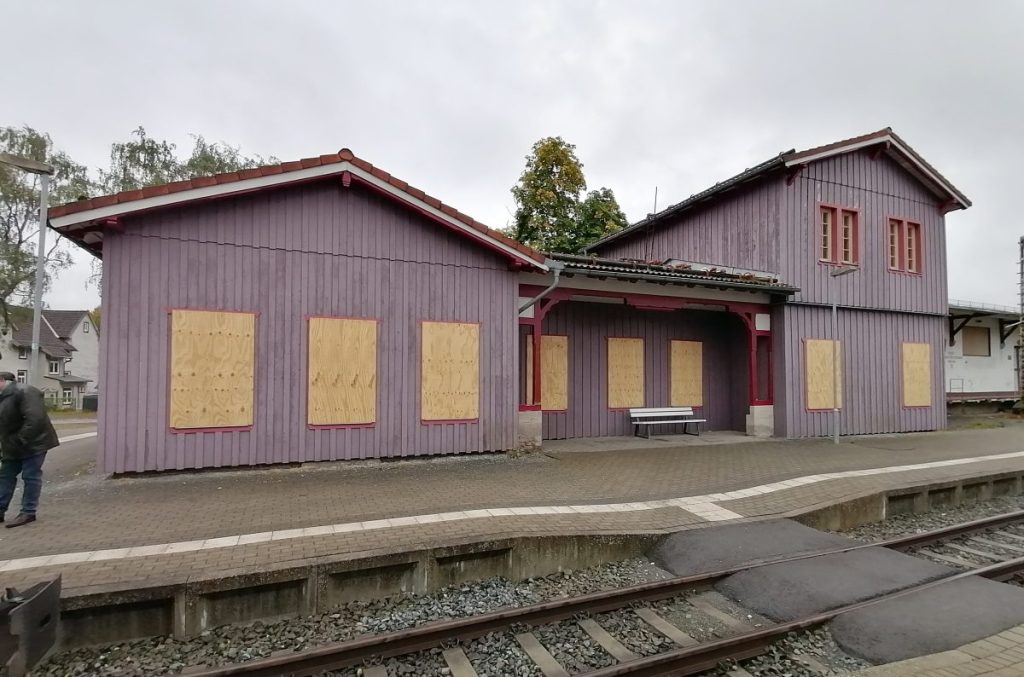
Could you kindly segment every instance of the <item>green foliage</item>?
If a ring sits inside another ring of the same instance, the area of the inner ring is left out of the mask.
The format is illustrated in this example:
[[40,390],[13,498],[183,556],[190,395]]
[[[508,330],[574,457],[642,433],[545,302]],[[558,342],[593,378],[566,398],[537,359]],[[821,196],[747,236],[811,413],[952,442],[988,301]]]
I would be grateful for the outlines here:
[[102,306],[98,306],[89,312],[89,317],[98,334],[101,329],[102,313]]
[[194,143],[190,156],[183,161],[178,158],[175,144],[148,137],[144,128],[140,126],[131,133],[129,140],[112,144],[109,170],[100,170],[100,184],[104,192],[113,193],[188,179],[195,177],[230,172],[276,162],[274,158],[265,159],[259,156],[249,157],[243,156],[238,148],[221,143],[209,143],[200,135],[193,136]]
[[[5,330],[10,322],[11,307],[19,305],[28,305],[32,298],[35,279],[40,177],[0,163],[0,328]],[[22,127],[0,127],[0,151],[50,164],[56,171],[50,179],[48,204],[58,204],[72,201],[91,192],[93,185],[89,179],[86,167],[75,162],[65,153],[55,148],[50,136],[26,126]],[[71,251],[55,236],[46,252],[44,285],[48,286],[53,274],[72,265]]]
[[517,184],[511,189],[517,205],[512,236],[518,241],[544,251],[563,253],[580,253],[586,244],[624,227],[627,222],[610,189],[603,188],[590,192],[584,200],[580,198],[587,188],[582,165],[575,153],[575,146],[558,137],[548,137],[536,142],[526,160],[526,166]]

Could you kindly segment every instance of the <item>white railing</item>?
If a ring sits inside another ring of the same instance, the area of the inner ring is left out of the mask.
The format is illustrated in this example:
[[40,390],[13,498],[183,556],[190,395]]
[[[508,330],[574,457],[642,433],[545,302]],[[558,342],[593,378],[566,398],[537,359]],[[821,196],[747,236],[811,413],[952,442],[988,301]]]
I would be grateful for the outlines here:
[[997,304],[993,304],[957,299],[949,299],[949,306],[957,308],[971,309],[1002,313],[1006,314],[1017,315],[1020,311],[1015,307]]

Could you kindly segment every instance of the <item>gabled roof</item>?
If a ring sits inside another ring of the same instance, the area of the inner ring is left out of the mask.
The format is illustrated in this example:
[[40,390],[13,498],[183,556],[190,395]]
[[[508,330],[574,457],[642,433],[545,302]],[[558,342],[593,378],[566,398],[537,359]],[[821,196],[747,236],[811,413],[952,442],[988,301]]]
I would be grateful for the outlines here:
[[411,207],[440,223],[522,264],[546,270],[543,254],[481,223],[353,154],[345,147],[339,153],[181,181],[73,202],[50,209],[48,213],[50,226],[99,257],[101,250],[104,224],[121,216],[180,206],[200,201],[230,197],[338,176],[344,186],[356,181]]
[[88,311],[82,310],[47,310],[43,310],[43,315],[49,323],[57,336],[63,339],[69,338],[82,320],[82,318],[88,316]]
[[[44,310],[40,327],[40,336],[39,343],[41,351],[52,358],[69,358],[76,349],[73,345],[59,337],[47,318],[50,311]],[[22,348],[30,348],[32,344],[32,310],[27,308],[11,308],[11,342],[14,346]]]
[[893,131],[888,127],[872,133],[801,151],[792,150],[786,151],[665,209],[647,217],[618,232],[598,240],[586,247],[588,251],[654,225],[668,217],[680,213],[696,206],[717,200],[726,192],[740,185],[758,180],[777,171],[803,166],[811,162],[873,146],[881,146],[886,154],[891,157],[937,195],[945,199],[951,209],[965,209],[971,206],[971,201],[928,163]]

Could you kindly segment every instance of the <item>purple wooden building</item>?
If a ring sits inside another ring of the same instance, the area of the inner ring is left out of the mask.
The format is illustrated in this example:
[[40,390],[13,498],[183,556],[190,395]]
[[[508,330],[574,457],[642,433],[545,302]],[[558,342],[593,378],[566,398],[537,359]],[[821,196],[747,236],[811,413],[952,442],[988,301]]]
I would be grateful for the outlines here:
[[[543,439],[630,434],[628,407],[693,405],[713,429],[795,437],[827,434],[832,391],[839,390],[846,433],[941,429],[945,418],[941,371],[946,309],[944,213],[970,203],[888,129],[879,133],[801,153],[786,153],[593,245],[594,256],[546,255],[523,246],[344,150],[337,154],[85,200],[50,210],[51,226],[104,260],[99,466],[108,473],[507,450]],[[828,305],[834,290],[840,302],[839,343],[832,343]],[[856,271],[838,278],[828,274],[842,267]],[[834,380],[834,356],[842,362],[839,381]]]

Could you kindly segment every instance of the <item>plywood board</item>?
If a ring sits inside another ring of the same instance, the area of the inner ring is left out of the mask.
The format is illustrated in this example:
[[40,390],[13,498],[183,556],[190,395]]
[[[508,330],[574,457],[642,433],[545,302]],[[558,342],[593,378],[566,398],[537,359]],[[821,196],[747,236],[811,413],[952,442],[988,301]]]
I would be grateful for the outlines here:
[[[834,398],[838,389],[838,408],[842,409],[843,395],[843,376],[842,347],[840,342],[818,339],[806,339],[805,347],[806,408],[810,410],[830,410],[834,408]],[[839,377],[838,388],[835,387],[836,361],[839,365]]]
[[903,392],[903,404],[907,407],[927,407],[932,405],[932,378],[931,345],[927,343],[903,343],[902,348]]
[[524,403],[531,406],[536,404],[533,400],[534,396],[533,377],[534,366],[533,359],[533,334],[524,335],[526,343],[525,354],[526,383],[525,386],[526,390],[524,399]]
[[670,406],[685,406],[698,407],[703,405],[702,343],[697,341],[672,340],[670,346]]
[[421,416],[424,421],[472,420],[479,418],[480,387],[479,382],[479,325],[467,323],[435,322],[422,322],[421,386]]
[[542,410],[551,411],[563,411],[568,409],[568,337],[555,335],[541,335],[541,398]]
[[176,429],[228,428],[252,426],[253,422],[256,314],[249,313],[183,310],[173,310],[170,315],[171,327],[170,407],[169,412],[170,427]]
[[366,425],[376,422],[377,382],[377,321],[370,319],[362,319],[313,317],[308,321],[308,359],[307,422],[311,425]]
[[645,401],[644,340],[640,338],[607,338],[608,358],[608,376],[608,407],[614,409],[623,409],[633,407],[644,407]]
[[991,337],[989,328],[982,326],[969,326],[962,329],[962,354],[965,356],[982,356],[987,357],[991,355]]

